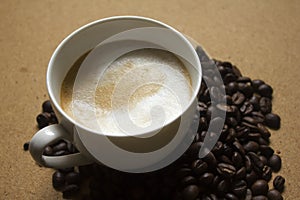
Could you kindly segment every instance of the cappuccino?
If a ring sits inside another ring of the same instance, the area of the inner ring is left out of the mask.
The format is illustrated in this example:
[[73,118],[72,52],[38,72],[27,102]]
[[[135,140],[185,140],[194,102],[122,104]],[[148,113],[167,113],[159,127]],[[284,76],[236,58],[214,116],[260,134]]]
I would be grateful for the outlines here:
[[[83,89],[74,96],[74,85],[79,68],[89,52],[80,57],[73,65],[67,74],[63,82],[61,89],[61,106],[66,113],[75,120],[89,128],[98,130],[105,134],[114,135],[131,134],[139,129],[150,127],[154,129],[161,126],[161,123],[168,123],[177,118],[188,104],[191,99],[193,93],[191,85],[191,78],[184,64],[172,53],[164,50],[154,49],[139,49],[123,55],[111,63],[97,80],[91,80],[86,77],[85,84],[96,84],[93,97],[88,96]],[[75,98],[79,96],[82,98]]]

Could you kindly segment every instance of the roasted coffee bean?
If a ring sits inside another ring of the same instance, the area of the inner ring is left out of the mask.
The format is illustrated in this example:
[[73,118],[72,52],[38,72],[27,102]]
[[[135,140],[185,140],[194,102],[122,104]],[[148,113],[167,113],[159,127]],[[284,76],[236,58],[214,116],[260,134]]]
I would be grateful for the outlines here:
[[208,126],[207,119],[204,117],[200,117],[199,121],[198,132],[200,132],[204,130],[207,130]]
[[61,191],[63,188],[65,184],[65,176],[62,172],[58,171],[57,171],[53,173],[52,178],[52,184],[53,188],[59,191]]
[[231,73],[229,73],[225,75],[223,80],[225,84],[227,84],[236,80],[237,78],[237,76]]
[[232,69],[233,73],[238,77],[241,77],[242,75],[242,74],[239,69],[235,66],[233,64]]
[[51,146],[46,146],[44,150],[44,154],[49,156],[53,155],[54,151],[53,153],[53,150]]
[[208,165],[208,166],[213,168],[216,167],[217,163],[217,161],[213,153],[209,152],[203,159],[203,161],[205,161]]
[[270,99],[266,97],[262,97],[260,100],[260,108],[262,112],[262,113],[266,114],[271,112],[272,110],[272,103]]
[[264,139],[268,139],[271,135],[267,128],[263,125],[263,124],[259,123],[257,125],[258,130],[261,134],[261,135]]
[[229,159],[226,155],[222,155],[217,158],[218,162],[223,162],[224,163],[231,164],[232,166],[233,162],[232,163],[231,159]]
[[273,91],[272,87],[267,84],[263,84],[258,87],[258,91],[261,96],[271,98],[272,96]]
[[212,153],[216,156],[220,156],[223,152],[223,143],[220,141],[218,141],[215,145],[213,149],[212,148]]
[[29,149],[29,142],[27,142],[23,144],[23,150],[26,151]]
[[38,122],[38,127],[41,129],[49,125],[50,120],[51,116],[51,114],[46,112],[44,112],[40,114],[36,117],[37,124]]
[[198,102],[197,110],[200,112],[200,116],[204,116],[206,113],[208,108],[206,104],[202,102]]
[[280,128],[280,122],[281,120],[279,116],[275,114],[271,113],[269,113],[265,115],[265,123],[268,127],[272,129],[277,130]]
[[234,166],[236,167],[240,167],[243,163],[243,159],[240,153],[236,152],[234,152],[231,159],[233,163]]
[[273,200],[283,200],[283,198],[279,191],[275,189],[271,189],[268,193],[267,195],[268,199]]
[[269,145],[270,141],[269,143],[269,139],[264,139],[263,137],[259,137],[258,139],[258,143],[261,145]]
[[198,180],[200,184],[202,184],[206,186],[211,185],[213,183],[214,175],[215,174],[209,173],[204,173],[204,174],[200,176]]
[[269,158],[268,163],[270,167],[271,167],[273,171],[278,172],[281,168],[281,158],[277,155],[273,155]]
[[80,181],[80,174],[76,172],[70,172],[66,174],[65,177],[66,182],[69,184],[79,183]]
[[240,111],[245,115],[247,115],[251,113],[254,109],[253,105],[248,101],[244,102],[244,104],[240,107]]
[[267,181],[270,181],[272,177],[272,170],[269,166],[265,165],[262,170],[262,178]]
[[243,146],[244,150],[247,152],[257,152],[259,149],[259,144],[253,141],[250,141],[244,145]]
[[67,151],[65,150],[60,150],[55,152],[54,151],[53,156],[60,156],[68,154],[67,153]]
[[254,196],[261,195],[266,195],[269,189],[268,183],[265,180],[261,179],[256,181],[255,181],[251,187],[252,193]]
[[239,200],[238,197],[237,197],[233,194],[229,193],[228,192],[225,196],[226,199],[229,200]]
[[260,109],[259,100],[260,102],[260,97],[256,96],[258,95],[253,95],[249,100],[249,104],[250,102],[253,106],[254,110],[259,110]]
[[252,197],[252,200],[267,200],[269,199],[265,196],[263,195],[260,195]]
[[280,176],[276,176],[273,181],[273,185],[275,189],[281,192],[282,192],[284,188],[285,180],[282,176],[278,175]]
[[67,150],[67,143],[64,141],[62,141],[57,144],[53,146],[52,150],[55,152],[63,150]]
[[252,172],[246,174],[246,181],[249,187],[251,185],[256,181],[258,177],[254,170],[250,171]]
[[252,117],[248,116],[245,116],[245,118],[244,116],[242,120],[245,122],[249,123],[253,125],[255,125],[259,122],[257,121]]
[[237,92],[233,94],[232,99],[232,103],[236,105],[240,105],[244,102],[245,98],[244,94],[240,92]]
[[256,80],[252,80],[252,85],[255,90],[258,91],[258,88],[265,83],[264,81],[257,79]]
[[243,138],[247,136],[250,132],[250,128],[249,128],[245,126],[238,126],[235,128],[237,133],[237,138]]
[[248,77],[244,76],[242,77],[238,77],[237,82],[246,83],[250,83],[251,81],[252,80]]
[[213,180],[212,185],[213,188],[217,188],[218,184],[222,181],[220,180],[224,180],[218,175],[215,175]]
[[232,127],[234,128],[235,127],[238,125],[238,122],[236,118],[232,117],[228,117],[226,120],[226,124],[227,124]]
[[238,88],[238,84],[236,82],[232,82],[228,84],[227,87],[227,92],[226,93],[230,95],[235,94],[233,93],[237,92]]
[[185,187],[189,185],[197,184],[197,179],[196,181],[195,177],[191,176],[187,176],[185,177],[181,180],[181,184],[184,188]]
[[267,158],[269,158],[273,155],[274,151],[272,148],[266,145],[260,145],[260,150],[261,154],[265,156]]
[[252,162],[249,156],[246,155],[244,159],[245,159],[245,163],[246,171],[249,172],[252,170]]
[[217,191],[218,195],[222,196],[224,195],[229,191],[230,187],[230,182],[227,180],[221,180],[218,185],[217,187]]
[[233,146],[237,151],[241,153],[241,155],[245,155],[245,151],[242,145],[237,141],[235,141],[234,143],[233,141]]
[[266,165],[268,164],[268,161],[265,156],[261,155],[259,157],[263,164]]
[[244,85],[241,89],[240,91],[248,98],[250,98],[253,94],[254,90],[253,89],[250,85],[246,84],[244,84]]
[[217,170],[219,174],[225,178],[229,178],[233,177],[236,173],[236,168],[232,165],[224,163],[219,163],[217,167]]
[[261,112],[257,112],[253,111],[251,114],[252,118],[256,120],[257,123],[263,123],[265,119],[265,117]]
[[238,181],[233,184],[233,188],[232,191],[235,195],[241,199],[241,198],[245,197],[247,190],[247,183],[243,180],[239,180],[241,181]]
[[235,178],[236,179],[238,180],[243,179],[246,177],[246,168],[245,167],[241,167],[236,173]]
[[249,152],[248,155],[249,156],[251,160],[253,165],[253,169],[257,172],[260,172],[263,168],[264,165],[257,155],[258,154],[252,153],[254,152]]
[[198,159],[193,162],[191,168],[192,166],[192,170],[196,175],[200,175],[202,174],[206,171],[208,167],[207,163],[199,159]]
[[52,124],[57,124],[58,122],[58,120],[54,112],[51,112],[50,114],[51,116],[49,122]]
[[250,189],[247,189],[246,196],[245,195],[245,200],[252,200],[252,193]]
[[[176,171],[176,175],[175,175],[177,179],[181,179],[186,176],[190,175],[192,172],[193,171],[189,168],[180,168],[180,169]],[[195,163],[197,161],[196,159]],[[199,161],[201,161],[200,159]],[[195,165],[197,165],[196,163]]]
[[202,145],[202,142],[198,142],[194,143],[188,148],[187,153],[191,158],[197,158],[199,154],[199,151]]
[[69,199],[75,196],[76,194],[79,190],[80,189],[78,185],[72,184],[70,185],[68,185],[64,188],[63,193],[63,198],[65,199]]
[[49,113],[53,112],[52,106],[50,101],[48,100],[46,101],[44,101],[42,105],[42,108],[43,112],[48,112]]
[[184,200],[192,200],[196,199],[199,193],[199,190],[198,186],[194,185],[190,185],[185,188],[184,189],[182,193],[182,196]]

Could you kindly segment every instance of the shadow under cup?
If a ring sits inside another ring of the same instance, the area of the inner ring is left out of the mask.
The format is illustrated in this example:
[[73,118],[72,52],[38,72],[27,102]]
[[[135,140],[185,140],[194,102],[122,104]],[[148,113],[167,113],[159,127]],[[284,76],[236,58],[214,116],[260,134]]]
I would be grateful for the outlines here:
[[[79,151],[88,154],[97,162],[107,164],[101,155],[107,152],[113,157],[119,157],[123,156],[124,151],[131,153],[154,153],[147,163],[147,159],[143,159],[141,167],[146,167],[158,162],[176,149],[181,143],[185,143],[184,148],[188,147],[192,141],[193,134],[186,135],[183,131],[188,132],[191,126],[192,120],[195,115],[196,107],[195,102],[197,93],[201,83],[201,66],[196,53],[185,37],[180,34],[181,40],[170,45],[173,51],[183,63],[187,69],[191,78],[193,93],[190,101],[187,107],[183,109],[182,114],[172,121],[161,128],[159,132],[152,136],[143,138],[139,137],[128,136],[124,137],[108,135],[104,137],[109,140],[102,140],[103,136],[88,128],[78,123],[63,110],[60,105],[61,95],[61,87],[64,79],[70,69],[77,60],[79,58],[108,38],[121,32],[138,28],[155,27],[169,29],[177,33],[174,29],[160,22],[150,19],[139,17],[115,17],[105,20],[97,21],[82,27],[71,34],[58,46],[51,59],[48,67],[47,76],[47,86],[49,95],[60,123],[70,134],[74,133],[74,142]],[[180,156],[184,152],[183,148],[179,148],[181,152],[177,152],[178,155],[171,157],[173,161]],[[123,150],[119,154],[117,150],[109,150],[113,145]],[[99,145],[95,146],[95,138],[99,139]],[[80,129],[74,132],[74,125]],[[85,130],[82,134],[79,130]],[[115,165],[109,167],[118,168]],[[183,122],[186,127],[182,127]],[[166,150],[161,150],[167,146]],[[130,167],[126,165],[126,170]],[[107,145],[107,141],[111,143]]]

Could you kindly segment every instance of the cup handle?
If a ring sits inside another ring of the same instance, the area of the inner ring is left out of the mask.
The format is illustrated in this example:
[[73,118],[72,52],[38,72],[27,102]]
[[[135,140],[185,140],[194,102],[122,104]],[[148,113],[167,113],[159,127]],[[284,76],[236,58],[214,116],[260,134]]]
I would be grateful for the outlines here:
[[81,152],[67,155],[59,156],[46,156],[42,154],[46,146],[53,144],[61,139],[65,139],[71,141],[72,141],[71,135],[59,124],[53,124],[42,129],[37,132],[30,141],[29,148],[30,153],[34,160],[39,164],[45,167],[60,169],[65,168],[73,167],[75,166],[91,164],[93,161],[89,159],[80,153]]

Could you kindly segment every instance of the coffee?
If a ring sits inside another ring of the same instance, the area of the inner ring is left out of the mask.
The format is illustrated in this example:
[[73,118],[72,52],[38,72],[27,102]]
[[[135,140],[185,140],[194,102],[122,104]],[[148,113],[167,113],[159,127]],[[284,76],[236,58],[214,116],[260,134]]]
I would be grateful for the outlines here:
[[[117,134],[123,131],[130,130],[135,130],[130,127],[120,127],[116,119],[124,119],[129,117],[134,125],[141,128],[153,125],[153,120],[162,121],[166,123],[170,122],[180,115],[185,106],[187,106],[192,96],[191,79],[189,74],[184,64],[173,54],[164,50],[152,49],[139,49],[123,55],[111,63],[97,80],[86,79],[85,85],[98,83],[93,97],[82,98],[87,96],[87,92],[84,90],[77,91],[76,96],[74,94],[74,86],[76,77],[79,70],[80,66],[88,54],[87,53],[80,57],[73,65],[64,80],[61,89],[61,105],[65,112],[79,122],[91,128],[97,128],[93,122],[95,117],[102,132],[106,132],[110,134]],[[152,108],[158,108],[154,113]],[[87,113],[94,113],[95,115],[85,114]],[[75,98],[80,96],[81,98]]]

